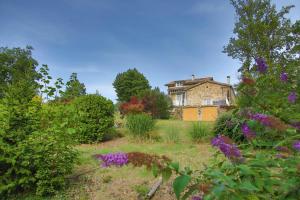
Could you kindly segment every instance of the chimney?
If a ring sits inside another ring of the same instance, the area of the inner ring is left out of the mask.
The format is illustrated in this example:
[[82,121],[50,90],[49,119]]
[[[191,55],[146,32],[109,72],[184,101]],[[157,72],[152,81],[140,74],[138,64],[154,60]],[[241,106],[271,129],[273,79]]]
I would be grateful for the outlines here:
[[227,84],[230,84],[230,76],[227,76]]
[[192,80],[195,80],[195,76],[196,75],[192,74]]

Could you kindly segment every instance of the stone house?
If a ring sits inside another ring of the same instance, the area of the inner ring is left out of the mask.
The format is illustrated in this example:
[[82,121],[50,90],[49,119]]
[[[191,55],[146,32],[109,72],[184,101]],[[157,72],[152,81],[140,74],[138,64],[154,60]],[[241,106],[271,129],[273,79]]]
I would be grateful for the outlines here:
[[174,112],[177,113],[179,112],[180,117],[184,120],[191,121],[196,121],[200,120],[205,121],[214,121],[222,110],[222,108],[234,105],[235,101],[235,93],[233,88],[230,84],[230,78],[231,77],[227,76],[227,83],[223,83],[214,81],[213,77],[196,78],[192,75],[192,79],[182,80],[178,80],[170,82],[164,85],[168,87],[168,94],[172,100],[174,108]]

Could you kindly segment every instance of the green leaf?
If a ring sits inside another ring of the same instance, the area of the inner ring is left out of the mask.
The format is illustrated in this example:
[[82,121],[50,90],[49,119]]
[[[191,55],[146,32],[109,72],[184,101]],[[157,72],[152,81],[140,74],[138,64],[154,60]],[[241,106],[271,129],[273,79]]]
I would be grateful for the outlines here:
[[254,191],[259,191],[259,189],[253,185],[250,181],[245,181],[243,182],[239,185],[239,188],[242,190],[253,192]]
[[174,171],[179,172],[179,163],[177,162],[173,162],[170,164],[170,168],[176,170]]
[[173,184],[173,188],[177,199],[180,199],[180,195],[184,190],[186,186],[187,186],[191,179],[192,178],[188,175],[182,175],[178,177],[174,180]]
[[239,165],[238,167],[244,176],[245,175],[252,175],[253,173],[253,172],[249,166],[245,165]]
[[167,168],[163,169],[162,173],[162,177],[164,182],[167,181],[168,181],[172,174],[172,172],[170,168]]
[[159,172],[159,170],[157,166],[157,165],[154,164],[152,167],[152,171],[154,176],[157,177]]

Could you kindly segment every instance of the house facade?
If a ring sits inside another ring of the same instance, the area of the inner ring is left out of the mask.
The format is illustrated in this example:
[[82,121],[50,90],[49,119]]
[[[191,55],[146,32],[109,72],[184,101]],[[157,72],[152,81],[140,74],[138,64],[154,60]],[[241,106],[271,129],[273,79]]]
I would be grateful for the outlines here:
[[216,118],[220,111],[220,106],[229,106],[234,105],[235,99],[235,93],[233,88],[230,84],[230,77],[227,77],[227,83],[223,83],[214,81],[213,77],[197,78],[196,79],[193,75],[192,79],[182,80],[178,80],[167,83],[166,85],[168,88],[168,94],[172,100],[174,109],[182,109],[183,120],[185,115],[185,114],[189,114],[194,111],[194,113],[191,121],[204,119],[204,113],[202,111],[206,109],[214,110],[214,117],[210,117],[210,120],[206,121],[213,121],[214,118]]

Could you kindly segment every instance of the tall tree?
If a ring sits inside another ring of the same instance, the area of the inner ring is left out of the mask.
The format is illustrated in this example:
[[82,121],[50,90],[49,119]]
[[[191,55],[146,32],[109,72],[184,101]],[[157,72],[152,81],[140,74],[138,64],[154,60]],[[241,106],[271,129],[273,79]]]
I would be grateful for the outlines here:
[[255,58],[259,57],[263,57],[269,62],[278,62],[278,60],[284,58],[287,52],[287,45],[294,45],[290,43],[293,41],[290,37],[292,32],[291,20],[285,17],[293,6],[282,7],[280,11],[277,11],[275,5],[271,4],[271,0],[231,0],[231,4],[234,6],[236,14],[236,21],[233,33],[235,34],[235,37],[230,38],[229,44],[224,47],[224,52],[233,58],[241,61],[242,65],[239,70],[242,74],[250,72],[250,67],[253,63]]
[[29,102],[32,98],[32,97],[36,95],[39,88],[37,81],[41,78],[39,73],[36,70],[38,63],[35,59],[32,58],[32,52],[33,48],[28,45],[25,49],[19,48],[7,48],[1,47],[0,50],[0,99],[5,97],[10,96],[16,100],[23,102]]
[[145,76],[136,69],[135,68],[133,69],[129,69],[125,72],[117,74],[117,75],[114,82],[113,81],[113,85],[117,94],[118,100],[118,101],[122,102],[126,102],[129,101],[132,96],[138,96],[138,95],[146,90],[148,90],[151,88],[148,81]]
[[81,96],[86,94],[86,89],[84,83],[82,83],[78,80],[77,75],[77,73],[72,73],[70,77],[70,79],[66,84],[66,89],[62,96],[62,98],[70,99]]

